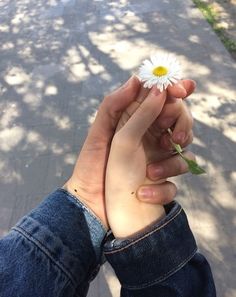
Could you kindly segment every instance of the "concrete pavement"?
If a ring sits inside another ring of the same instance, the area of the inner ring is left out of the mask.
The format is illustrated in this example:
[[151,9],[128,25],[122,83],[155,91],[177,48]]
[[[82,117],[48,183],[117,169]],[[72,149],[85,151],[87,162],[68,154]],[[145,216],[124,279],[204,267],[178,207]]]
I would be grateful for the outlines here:
[[[185,1],[127,0],[120,1],[52,0],[1,0],[0,5],[0,134],[0,231],[3,236],[15,222],[39,202],[48,193],[61,185],[71,173],[76,156],[82,144],[92,117],[104,94],[113,89],[135,72],[141,61],[155,51],[166,51],[175,53],[183,64],[185,76],[196,80],[198,84],[197,92],[188,101],[196,121],[195,130],[195,139],[192,149],[197,155],[201,164],[205,165],[208,173],[206,176],[198,177],[187,175],[176,180],[180,187],[177,199],[184,205],[201,251],[208,257],[212,266],[219,297],[236,297],[235,277],[236,273],[235,201],[236,165],[235,151],[236,147],[236,126],[235,122],[236,102],[235,86],[236,66],[226,50],[190,0]],[[91,287],[88,297],[119,297],[119,285],[110,267],[105,265]]]

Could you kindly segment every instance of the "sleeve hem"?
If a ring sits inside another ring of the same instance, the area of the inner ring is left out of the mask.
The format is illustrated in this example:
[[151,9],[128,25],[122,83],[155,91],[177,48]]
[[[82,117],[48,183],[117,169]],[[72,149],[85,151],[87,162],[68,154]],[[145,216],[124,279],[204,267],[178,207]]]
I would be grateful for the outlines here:
[[188,224],[187,218],[181,206],[177,202],[173,202],[166,207],[167,215],[162,220],[155,223],[149,227],[146,231],[139,234],[134,238],[125,240],[115,239],[112,234],[108,237],[104,247],[104,253],[108,261],[112,266],[115,271],[120,282],[124,288],[135,289],[145,288],[162,281],[182,268],[194,255],[197,249],[196,243]]

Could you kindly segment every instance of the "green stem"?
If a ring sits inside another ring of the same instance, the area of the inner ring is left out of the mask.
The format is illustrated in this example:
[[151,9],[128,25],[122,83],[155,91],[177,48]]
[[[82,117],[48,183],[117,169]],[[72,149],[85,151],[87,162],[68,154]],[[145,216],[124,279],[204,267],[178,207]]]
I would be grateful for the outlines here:
[[183,160],[187,163],[189,171],[193,174],[199,175],[200,174],[206,173],[206,171],[202,168],[193,160],[191,160],[184,156],[182,152],[184,152],[183,151],[180,145],[175,143],[172,139],[172,132],[170,128],[167,129],[167,130],[170,136],[170,141],[173,146],[178,154],[180,155]]

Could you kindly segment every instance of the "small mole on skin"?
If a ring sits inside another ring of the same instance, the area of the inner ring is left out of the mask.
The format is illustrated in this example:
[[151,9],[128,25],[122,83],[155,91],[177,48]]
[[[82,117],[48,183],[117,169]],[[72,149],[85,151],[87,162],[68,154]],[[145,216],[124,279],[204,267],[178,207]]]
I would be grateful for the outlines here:
[[76,191],[78,190],[74,189],[75,192],[78,192]]
[[131,194],[134,194],[134,192],[131,192]]

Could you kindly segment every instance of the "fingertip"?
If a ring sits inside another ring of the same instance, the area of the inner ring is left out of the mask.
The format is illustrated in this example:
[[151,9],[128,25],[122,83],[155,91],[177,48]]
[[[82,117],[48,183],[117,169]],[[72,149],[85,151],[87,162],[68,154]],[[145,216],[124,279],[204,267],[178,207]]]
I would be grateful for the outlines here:
[[161,93],[159,89],[155,86],[153,86],[150,92],[150,94],[152,94],[156,96],[159,96]]
[[185,131],[174,131],[172,135],[172,138],[174,142],[181,145],[184,144],[187,136]]
[[137,193],[137,198],[142,201],[145,201],[149,199],[152,199],[154,195],[154,193],[151,187],[145,186],[141,187],[140,187],[137,192],[136,195]]
[[185,98],[192,94],[196,88],[196,83],[195,81],[190,79],[185,79],[187,80],[182,80],[181,82],[183,86],[186,91],[186,93],[187,93],[185,97],[182,98]]
[[164,167],[162,166],[157,165],[153,164],[150,164],[147,168],[147,177],[153,181],[155,181],[161,179],[164,175]]
[[147,186],[143,186],[139,188],[136,194],[137,198],[142,202],[153,204],[157,204],[162,205],[167,204],[174,200],[174,198],[176,195],[177,191],[177,187],[172,183],[168,181],[167,181],[162,184],[156,185],[155,184]]
[[138,78],[134,75],[132,75],[124,84],[117,89],[115,90],[111,93],[105,96],[104,100],[101,105],[105,105],[107,110],[112,113],[115,112],[124,111],[128,106],[128,105],[134,101],[140,89],[141,85],[141,84]]
[[171,96],[172,96],[176,98],[183,98],[187,96],[187,92],[185,88],[182,84],[181,81],[171,86],[168,86],[167,90],[170,97]]

